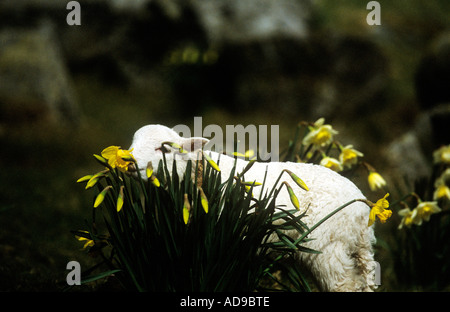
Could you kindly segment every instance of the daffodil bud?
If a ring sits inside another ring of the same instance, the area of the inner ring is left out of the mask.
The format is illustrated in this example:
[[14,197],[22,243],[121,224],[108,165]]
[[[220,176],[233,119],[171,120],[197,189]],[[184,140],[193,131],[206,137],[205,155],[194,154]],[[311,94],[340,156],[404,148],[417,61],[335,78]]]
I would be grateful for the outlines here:
[[151,162],[148,162],[146,170],[146,175],[149,180],[157,187],[161,186],[159,180],[155,177],[153,173],[154,173],[153,167]]
[[99,155],[95,154],[93,154],[94,158],[102,165],[106,166],[110,166],[108,164],[108,160],[105,158]]
[[283,182],[283,183],[286,187],[288,191],[290,198],[291,202],[298,211],[300,208],[299,201],[290,185],[286,182]]
[[172,142],[163,142],[162,145],[165,145],[166,144],[172,147],[173,148],[179,149],[178,150],[180,154],[185,154],[189,152],[187,151],[180,145],[176,143]]
[[188,194],[184,194],[183,214],[183,219],[185,224],[188,224],[190,213],[191,208],[188,197]]
[[309,189],[305,182],[296,175],[291,171],[287,169],[284,169],[285,172],[287,172],[298,186],[306,191],[309,191]]
[[106,176],[106,173],[110,170],[105,170],[100,172],[99,172],[93,175],[89,180],[86,185],[85,189],[88,189],[92,187],[97,183],[99,179]]
[[245,188],[247,193],[250,193],[248,194],[252,196],[250,197],[254,197],[253,193],[250,194],[251,188],[252,190],[251,186],[247,185],[244,185]]
[[146,174],[147,178],[150,178],[153,174],[153,168],[152,163],[150,160],[147,164],[146,170]]
[[153,175],[150,180],[151,180],[151,181],[156,187],[160,187],[160,183],[158,179]]
[[232,155],[235,156],[243,158],[248,159],[254,156],[254,154],[255,154],[253,150],[247,150],[244,154],[237,152],[233,152]]
[[117,212],[121,211],[122,207],[123,207],[124,199],[124,188],[123,184],[120,188],[119,193],[117,200],[116,206],[117,210]]
[[107,193],[113,187],[110,185],[106,187],[97,195],[97,196],[94,203],[94,208],[97,208],[103,201]]
[[201,200],[201,204],[206,214],[207,213],[208,213],[209,206],[207,197],[206,196],[202,188],[200,186],[199,188]]
[[208,162],[216,171],[220,172],[220,168],[219,167],[211,158],[210,156],[205,153],[203,153],[204,158],[208,161]]
[[248,150],[247,150],[244,155],[244,157],[248,159],[249,158],[253,157],[255,153],[254,150],[250,150],[252,149]]
[[100,178],[101,177],[96,176],[98,177],[95,176],[91,178],[86,185],[85,189],[88,189],[92,187],[97,183]]
[[80,178],[76,181],[78,183],[88,181],[94,176],[92,175],[88,175],[84,176]]
[[259,186],[263,184],[255,181],[253,182],[241,181],[240,183],[246,186]]
[[146,175],[149,180],[157,187],[161,186],[159,181],[153,173],[154,173],[153,166],[151,161],[147,163],[146,171]]

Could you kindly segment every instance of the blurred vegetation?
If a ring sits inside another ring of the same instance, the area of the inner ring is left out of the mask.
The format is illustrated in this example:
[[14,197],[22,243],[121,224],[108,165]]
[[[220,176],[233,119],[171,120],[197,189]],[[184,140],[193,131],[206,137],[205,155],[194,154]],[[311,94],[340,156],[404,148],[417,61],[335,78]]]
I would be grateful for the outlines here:
[[[111,145],[129,146],[134,131],[145,124],[158,123],[173,126],[180,122],[192,126],[194,114],[184,107],[182,115],[175,111],[181,109],[173,105],[175,95],[162,87],[142,89],[106,83],[94,75],[78,73],[72,77],[84,117],[78,129],[56,128],[44,122],[29,122],[26,126],[0,125],[0,158],[1,183],[0,188],[0,291],[46,291],[61,290],[65,285],[67,261],[75,260],[81,263],[82,268],[90,267],[95,261],[82,251],[82,244],[75,240],[70,231],[85,227],[85,218],[91,210],[91,198],[84,193],[84,188],[75,182],[77,178],[96,170],[96,164],[92,162],[92,153],[98,153],[105,147]],[[334,127],[344,135],[356,141],[346,140],[364,153],[367,160],[389,177],[389,172],[383,172],[384,161],[379,154],[387,143],[410,128],[420,110],[415,98],[414,73],[429,44],[440,32],[449,28],[450,2],[445,0],[427,1],[379,1],[382,9],[382,26],[371,28],[365,23],[367,12],[365,8],[367,1],[348,0],[344,1],[319,1],[320,13],[315,23],[318,36],[331,31],[342,34],[362,35],[380,32],[375,39],[389,61],[389,76],[391,82],[386,103],[363,118],[332,121]],[[253,106],[248,114],[234,114],[223,107],[204,107],[196,115],[202,115],[204,125],[209,124],[280,124],[280,149],[287,145],[288,139],[293,136],[297,122],[309,118],[303,114],[284,113],[281,117]],[[381,247],[376,259],[381,263],[383,277],[381,290],[396,291],[398,286],[392,273],[393,265]],[[104,281],[96,285],[80,286],[77,290],[102,289]],[[377,234],[383,244],[383,235],[390,232],[379,227]]]

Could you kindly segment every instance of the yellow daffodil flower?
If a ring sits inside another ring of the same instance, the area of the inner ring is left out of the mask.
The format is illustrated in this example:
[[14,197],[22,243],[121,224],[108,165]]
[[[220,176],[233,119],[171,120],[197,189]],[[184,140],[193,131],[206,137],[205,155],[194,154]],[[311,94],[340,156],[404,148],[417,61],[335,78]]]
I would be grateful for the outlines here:
[[450,164],[450,145],[446,145],[448,146],[443,146],[435,151],[434,150],[433,155],[434,163],[438,164],[436,163]]
[[118,146],[111,146],[104,149],[101,154],[104,158],[108,160],[108,163],[111,168],[117,168],[122,171],[126,171],[128,170],[128,166],[135,161],[133,155],[131,154],[132,150],[124,150],[122,149]]
[[326,156],[320,161],[320,165],[321,165],[334,171],[339,172],[343,170],[342,164],[337,159],[330,157]]
[[95,244],[95,242],[93,240],[82,237],[79,237],[78,240],[81,241],[86,241],[83,247],[83,249],[85,249],[89,247],[93,247]]
[[344,167],[350,167],[356,164],[358,160],[358,157],[363,157],[363,153],[360,152],[354,149],[353,150],[353,145],[348,145],[344,147],[343,147],[339,156],[339,159],[341,163]]
[[403,217],[400,224],[398,228],[402,230],[403,226],[411,227],[412,224],[418,225],[420,226],[424,220],[428,222],[432,214],[438,213],[442,210],[438,206],[436,201],[431,201],[433,202],[427,201],[423,202],[420,201],[417,207],[412,210],[412,211],[408,208],[403,209],[398,212],[399,215]]
[[398,211],[398,215],[402,217],[402,219],[398,228],[398,229],[402,229],[404,227],[402,226],[411,227],[414,221],[412,215],[413,214],[409,207],[408,208],[400,209],[402,210]]
[[389,196],[388,192],[384,197],[376,202],[371,208],[371,210],[369,215],[369,219],[368,226],[370,226],[374,223],[377,216],[382,223],[385,223],[388,218],[392,215],[392,211],[387,209],[389,207],[389,203],[387,199],[385,199]]
[[450,186],[449,188],[450,182],[450,167],[443,172],[443,173],[435,182],[434,186],[436,188],[433,196],[433,200],[438,200],[443,199],[450,200]]
[[372,191],[374,191],[383,187],[386,186],[386,182],[384,178],[378,173],[374,171],[372,171],[369,173],[368,180],[369,186]]
[[[85,241],[85,245],[84,243],[83,249],[85,249],[89,247],[93,247],[95,244],[94,240],[86,238],[81,236],[75,235],[78,241]],[[90,233],[87,231],[78,231],[88,234]]]
[[325,146],[329,144],[333,141],[333,136],[339,133],[333,129],[331,125],[324,125],[324,118],[321,118],[315,122],[313,127],[309,128],[312,130],[303,138],[303,144],[308,145],[312,144],[321,147]]
[[427,201],[425,202],[420,202],[417,207],[413,210],[412,217],[413,220],[415,224],[420,225],[421,225],[423,220],[424,220],[428,222],[430,219],[430,215],[438,213],[442,210],[438,206],[436,201]]
[[443,184],[438,186],[437,187],[434,193],[433,198],[434,200],[438,200],[443,199],[450,200],[450,189],[447,185]]

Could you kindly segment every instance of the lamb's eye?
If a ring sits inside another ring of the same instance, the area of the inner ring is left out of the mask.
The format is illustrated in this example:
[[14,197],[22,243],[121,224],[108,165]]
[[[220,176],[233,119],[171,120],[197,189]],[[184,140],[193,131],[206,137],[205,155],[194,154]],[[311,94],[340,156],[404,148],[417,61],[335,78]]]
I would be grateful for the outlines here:
[[157,150],[159,150],[163,153],[169,153],[172,151],[170,150],[163,145],[162,146],[156,149]]

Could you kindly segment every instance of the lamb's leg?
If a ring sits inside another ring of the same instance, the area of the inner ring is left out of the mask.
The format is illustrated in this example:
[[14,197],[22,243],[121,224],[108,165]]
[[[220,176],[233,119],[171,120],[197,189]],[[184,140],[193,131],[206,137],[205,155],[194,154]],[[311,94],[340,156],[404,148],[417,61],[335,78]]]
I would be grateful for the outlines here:
[[375,275],[377,263],[374,259],[374,255],[372,246],[376,240],[374,233],[373,228],[366,227],[361,237],[359,242],[357,251],[353,255],[356,261],[356,265],[359,270],[360,274],[365,280],[365,286],[360,290],[365,291],[373,291],[377,286],[375,283]]
[[314,255],[302,253],[303,262],[308,266],[322,291],[336,291],[340,292],[349,291],[371,291],[374,284],[374,277],[375,261],[373,261],[373,252],[369,249],[358,247],[358,249],[353,248],[349,249],[348,242],[335,241],[328,244],[321,250],[321,254]]

